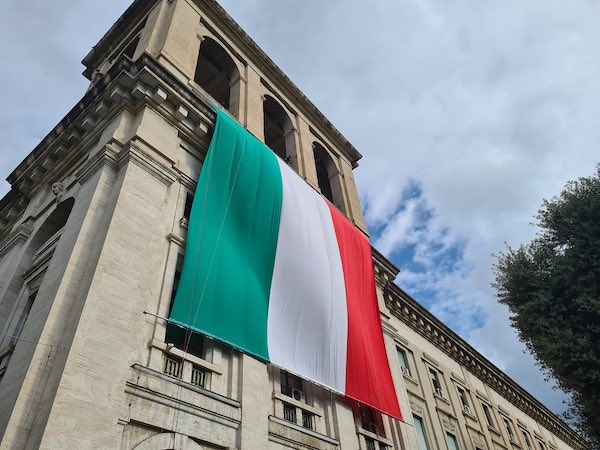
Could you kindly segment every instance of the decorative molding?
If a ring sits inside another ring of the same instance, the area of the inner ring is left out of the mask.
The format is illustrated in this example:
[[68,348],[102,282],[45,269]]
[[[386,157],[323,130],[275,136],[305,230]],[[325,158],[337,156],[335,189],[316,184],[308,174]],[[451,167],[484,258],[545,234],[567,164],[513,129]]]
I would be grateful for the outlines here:
[[14,247],[19,244],[23,244],[27,241],[31,234],[33,230],[33,226],[29,223],[23,223],[17,227],[15,231],[6,237],[5,237],[3,241],[0,241],[0,258],[2,257],[9,251]]
[[583,450],[589,448],[584,439],[577,434],[542,404],[494,365],[394,283],[390,282],[384,287],[384,296],[385,304],[393,315],[472,373],[515,406],[538,422],[574,448]]
[[[199,393],[225,404],[238,409],[241,408],[241,403],[238,401],[214,392],[181,380],[177,378],[171,377],[136,363],[131,366],[134,370],[150,376],[161,379]],[[154,392],[145,387],[133,382],[127,382],[127,386],[136,391],[140,389],[146,389],[150,392]],[[172,400],[178,403],[187,403],[178,400],[163,393],[155,392],[157,396],[164,397],[165,399]],[[234,422],[239,423],[239,421],[227,416],[220,416],[229,422]],[[218,414],[213,411],[206,411],[211,415],[219,415]],[[196,406],[192,405],[194,408],[203,409]],[[165,403],[160,401],[158,403]]]

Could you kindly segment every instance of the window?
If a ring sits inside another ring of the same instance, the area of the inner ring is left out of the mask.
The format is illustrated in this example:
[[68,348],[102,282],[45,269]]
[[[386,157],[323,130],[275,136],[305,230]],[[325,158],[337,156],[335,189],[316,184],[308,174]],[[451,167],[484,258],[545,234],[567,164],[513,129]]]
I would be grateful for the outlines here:
[[305,402],[305,394],[304,394],[302,381],[299,377],[284,371],[280,371],[280,379],[281,393],[288,396],[293,398],[299,401]]
[[264,143],[277,155],[289,165],[293,167],[297,167],[295,147],[295,143],[294,126],[288,114],[280,104],[280,103],[267,94],[263,103],[264,121]]
[[16,327],[14,331],[12,343],[15,344],[19,339],[21,335],[26,323],[31,311],[34,302],[38,292],[37,288],[36,290],[29,295],[23,309]]
[[365,438],[366,448],[368,450],[376,450],[375,441],[371,438],[367,437]]
[[312,145],[317,175],[317,182],[322,195],[326,198],[341,211],[344,212],[344,204],[342,190],[341,174],[331,154],[320,143],[315,141]]
[[396,347],[399,361],[400,363],[401,369],[403,374],[407,376],[411,376],[410,368],[408,362],[406,351],[399,347]]
[[362,428],[375,434],[382,436],[384,436],[383,424],[380,413],[369,407],[365,406],[361,406],[360,409],[362,425]]
[[457,390],[458,394],[462,407],[463,411],[470,414],[471,413],[470,404],[468,398],[468,394],[466,390],[461,387],[457,387]]
[[127,45],[123,51],[123,54],[127,56],[131,59],[133,59],[134,54],[136,50],[140,40],[140,35],[138,35]]
[[185,203],[184,208],[184,212],[183,217],[189,221],[190,217],[191,217],[191,213],[193,201],[194,196],[189,192],[187,192],[186,195]]
[[309,429],[313,429],[313,414],[309,412],[305,411],[302,411],[302,426],[305,428]]
[[183,363],[181,359],[170,355],[165,355],[165,364],[163,372],[168,375],[177,378],[181,378],[182,374]]
[[296,423],[296,408],[288,403],[284,403],[283,405],[284,411],[284,420],[288,421],[289,422]]
[[490,408],[487,404],[482,402],[481,404],[488,426],[494,429],[496,428],[492,413]]
[[215,100],[224,108],[235,114],[236,113],[231,106],[238,101],[235,97],[239,94],[235,88],[236,83],[239,84],[239,73],[235,63],[227,51],[216,41],[206,36],[201,43],[194,80],[199,85]]
[[449,449],[450,450],[459,450],[458,442],[457,441],[456,436],[450,433],[446,433],[447,441]]
[[538,439],[538,445],[540,449],[541,450],[546,450],[546,448],[544,444],[540,441]]
[[512,423],[509,418],[503,417],[503,421],[508,435],[511,442],[516,442],[516,441],[512,425]]
[[[200,358],[204,358],[204,337],[201,335],[191,331],[191,330],[172,323],[168,323],[167,326],[165,339],[165,343],[169,344],[173,344],[174,347],[184,351],[185,352]],[[169,309],[169,316],[170,316],[173,305],[181,276],[181,274],[183,263],[183,255],[179,254],[177,258],[176,269],[174,277],[171,299],[171,303]]]
[[527,448],[527,450],[533,450],[530,437],[528,432],[524,430],[521,430],[522,435]]
[[427,442],[425,429],[423,419],[420,417],[413,414],[413,421],[417,437],[418,445],[420,450],[429,450]]
[[196,365],[193,365],[191,377],[191,383],[195,385],[199,386],[203,388],[206,388],[206,384],[207,374],[206,370]]
[[428,369],[429,373],[429,374],[435,394],[443,398],[443,393],[439,378],[438,373],[437,371],[431,368]]

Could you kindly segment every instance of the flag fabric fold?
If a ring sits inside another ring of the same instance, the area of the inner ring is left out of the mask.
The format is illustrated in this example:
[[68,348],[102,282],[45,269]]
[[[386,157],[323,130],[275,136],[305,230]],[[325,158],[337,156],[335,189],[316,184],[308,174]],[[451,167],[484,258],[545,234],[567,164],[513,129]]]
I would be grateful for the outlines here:
[[218,340],[257,358],[275,365],[397,418],[401,416],[384,345],[376,294],[371,250],[368,240],[335,207],[325,200],[269,149],[224,113],[218,110],[215,129],[200,176],[191,212],[183,269],[170,317],[171,321]]

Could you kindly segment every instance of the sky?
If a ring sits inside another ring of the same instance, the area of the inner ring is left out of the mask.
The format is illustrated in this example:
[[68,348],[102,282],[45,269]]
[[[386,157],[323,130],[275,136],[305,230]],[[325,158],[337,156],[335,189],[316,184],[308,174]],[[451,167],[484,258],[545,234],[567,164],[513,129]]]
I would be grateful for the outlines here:
[[[600,26],[600,3],[587,0],[502,0],[328,0],[220,0],[222,5],[263,49],[364,156],[355,174],[373,244],[401,268],[397,283],[478,350],[557,414],[563,412],[565,395],[552,389],[510,327],[508,310],[497,302],[492,286],[494,254],[530,241],[535,235],[534,216],[543,199],[557,195],[567,180],[593,174],[598,158],[600,98]],[[8,0],[0,17],[0,41],[11,44],[0,46],[0,173],[4,179],[82,96],[87,86],[80,61],[127,7],[129,0],[94,1],[89,0]],[[8,183],[1,182],[0,197],[8,191]]]

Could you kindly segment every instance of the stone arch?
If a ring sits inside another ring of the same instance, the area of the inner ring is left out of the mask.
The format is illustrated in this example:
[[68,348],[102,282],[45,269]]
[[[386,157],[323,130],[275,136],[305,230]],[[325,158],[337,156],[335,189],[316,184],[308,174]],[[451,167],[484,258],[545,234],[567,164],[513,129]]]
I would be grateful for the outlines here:
[[12,312],[10,317],[5,324],[5,331],[14,331],[18,328],[22,329],[26,323],[20,323],[19,317],[23,315],[23,311],[30,310],[33,305],[33,299],[29,298],[21,299],[26,292],[25,277],[27,273],[36,263],[39,253],[44,253],[43,249],[46,243],[53,242],[55,237],[65,226],[69,217],[75,202],[73,196],[59,203],[32,235],[26,245],[13,277],[9,283],[4,295],[2,301],[12,305]]
[[176,433],[161,433],[150,437],[134,446],[131,450],[203,450],[203,447],[187,436]]
[[344,204],[342,186],[341,174],[333,158],[326,148],[317,141],[313,141],[312,146],[316,169],[318,186],[323,196],[324,196],[340,210],[344,212]]
[[240,81],[240,72],[236,63],[233,58],[225,48],[216,40],[211,37],[204,36],[201,42],[194,77],[194,81],[201,87],[218,103],[233,114],[237,116],[238,112],[240,91],[239,85]]
[[295,135],[295,128],[289,115],[279,102],[269,95],[265,95],[263,103],[264,125],[264,142],[270,148],[281,158],[297,170],[296,146]]

